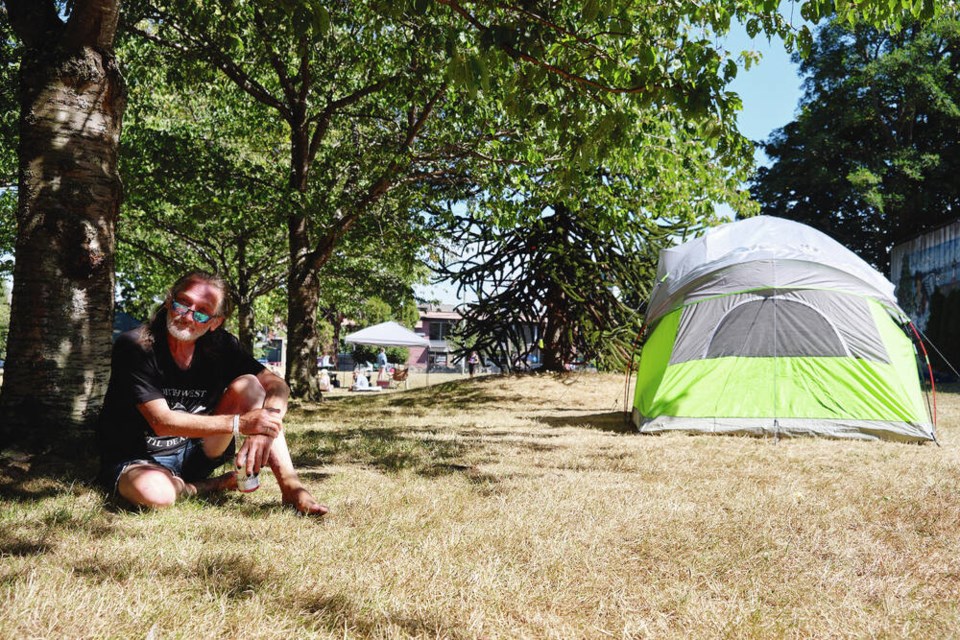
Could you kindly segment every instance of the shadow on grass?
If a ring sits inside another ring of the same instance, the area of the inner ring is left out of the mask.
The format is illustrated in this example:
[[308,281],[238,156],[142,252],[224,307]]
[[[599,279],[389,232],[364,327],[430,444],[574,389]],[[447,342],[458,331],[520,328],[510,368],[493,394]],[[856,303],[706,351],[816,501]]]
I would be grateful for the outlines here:
[[332,432],[322,431],[304,431],[288,434],[288,441],[295,467],[307,468],[325,464],[360,464],[390,473],[409,471],[430,476],[441,474],[444,469],[463,466],[463,460],[468,451],[467,443],[450,439],[433,439],[430,432],[423,432],[424,438],[399,434],[398,430],[381,428],[365,429],[354,428]]
[[108,583],[126,580],[141,573],[142,569],[138,564],[127,559],[114,561],[99,557],[95,559],[82,559],[75,564],[72,569],[75,575],[96,583]]
[[315,596],[306,596],[294,602],[291,608],[299,609],[316,622],[319,628],[337,635],[350,635],[358,637],[439,637],[456,639],[474,637],[460,630],[465,626],[456,620],[444,619],[421,615],[399,614],[380,607],[372,607],[367,603],[353,598],[351,594],[338,592],[331,595],[319,594]]
[[527,398],[522,394],[505,394],[501,386],[505,376],[486,376],[478,378],[449,381],[431,386],[391,393],[372,393],[330,396],[324,404],[320,405],[303,406],[297,411],[307,418],[325,412],[324,405],[333,404],[341,405],[345,408],[362,408],[367,411],[391,407],[404,408],[415,408],[427,405],[435,409],[458,409],[469,408],[474,409],[505,404],[522,403]]
[[[481,495],[492,495],[499,492],[500,478],[492,474],[482,472],[476,464],[494,460],[494,455],[485,453],[483,447],[478,447],[462,439],[435,438],[431,431],[418,432],[424,437],[403,435],[392,429],[350,429],[334,432],[304,431],[288,434],[294,465],[301,469],[300,477],[310,478],[310,468],[323,464],[359,465],[386,473],[410,472],[426,478],[438,478],[461,474]],[[537,448],[537,443],[524,443],[531,449]],[[317,472],[317,476],[325,479],[329,475]]]
[[269,571],[257,557],[248,553],[225,553],[215,551],[201,555],[191,573],[204,585],[206,593],[233,599],[251,596],[260,591],[271,575]]
[[4,533],[0,539],[0,556],[25,557],[42,555],[51,550],[53,545],[46,540],[26,540],[18,536],[14,536]]
[[44,449],[24,449],[9,447],[0,451],[0,499],[18,502],[30,502],[52,497],[70,490],[71,486],[76,484],[92,486],[97,470],[97,457],[90,433],[68,436]]
[[551,427],[557,428],[564,427],[576,427],[623,434],[636,434],[637,430],[624,412],[618,411],[597,414],[562,417],[537,417],[538,421]]
[[[26,518],[21,520],[15,525],[4,527],[0,532],[0,557],[7,556],[21,557],[38,556],[53,550],[60,535],[65,532],[83,532],[92,540],[104,539],[114,534],[115,528],[112,522],[98,509],[90,509],[78,508],[72,504],[58,502],[51,505],[42,505],[38,508],[26,507]],[[65,493],[74,494],[72,490],[64,490],[57,493]]]

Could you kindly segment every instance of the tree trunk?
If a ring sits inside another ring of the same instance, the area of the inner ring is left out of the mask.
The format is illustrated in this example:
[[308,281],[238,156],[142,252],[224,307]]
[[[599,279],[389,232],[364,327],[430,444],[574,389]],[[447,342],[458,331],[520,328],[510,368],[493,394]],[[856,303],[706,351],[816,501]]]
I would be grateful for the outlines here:
[[101,48],[79,47],[66,51],[56,47],[28,48],[21,65],[18,229],[8,350],[0,404],[0,423],[18,439],[39,442],[68,429],[91,424],[98,412],[109,375],[113,314],[115,229],[122,189],[117,169],[118,146],[126,91],[113,54]]
[[320,400],[322,396],[319,386],[317,359],[319,352],[319,340],[316,329],[317,313],[319,301],[319,292],[316,275],[311,271],[299,278],[294,269],[288,285],[288,322],[286,379],[293,396],[307,400]]
[[255,325],[254,301],[245,297],[240,299],[237,306],[238,339],[242,347],[252,354],[254,346],[254,339],[256,334]]
[[566,312],[571,303],[558,283],[550,283],[545,293],[544,300],[544,321],[540,340],[542,344],[540,356],[541,370],[546,371],[561,372],[565,370],[565,362],[569,360],[570,356],[567,342],[564,336],[564,332],[569,325],[569,320],[566,316]]
[[[316,325],[319,300],[319,282],[316,271],[309,261],[311,246],[306,219],[301,211],[290,212],[288,220],[288,230],[290,257],[290,268],[288,282],[287,354],[286,379],[293,396],[307,400],[319,400],[322,396],[319,386],[317,359],[319,352],[319,338]],[[292,192],[306,193],[309,168],[309,145],[308,130],[305,124],[305,111],[301,108],[291,124],[291,162],[290,185]],[[291,207],[299,207],[299,204],[291,202]]]

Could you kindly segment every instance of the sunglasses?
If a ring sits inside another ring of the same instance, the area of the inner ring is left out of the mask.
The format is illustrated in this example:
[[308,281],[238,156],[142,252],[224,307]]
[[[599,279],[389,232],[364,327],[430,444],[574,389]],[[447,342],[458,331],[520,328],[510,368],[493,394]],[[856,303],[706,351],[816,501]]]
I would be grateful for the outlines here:
[[187,315],[188,313],[192,313],[194,321],[199,324],[206,324],[215,316],[192,309],[187,306],[176,301],[172,301],[171,305],[173,312],[182,317]]

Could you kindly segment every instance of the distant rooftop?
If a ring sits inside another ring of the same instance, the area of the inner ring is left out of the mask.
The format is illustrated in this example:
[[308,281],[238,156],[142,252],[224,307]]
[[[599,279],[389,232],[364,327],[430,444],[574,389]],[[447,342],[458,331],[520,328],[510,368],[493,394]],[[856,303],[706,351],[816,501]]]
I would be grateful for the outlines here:
[[439,318],[443,317],[456,318],[461,318],[460,314],[455,309],[455,305],[449,304],[432,304],[428,305],[418,305],[421,317],[432,317]]

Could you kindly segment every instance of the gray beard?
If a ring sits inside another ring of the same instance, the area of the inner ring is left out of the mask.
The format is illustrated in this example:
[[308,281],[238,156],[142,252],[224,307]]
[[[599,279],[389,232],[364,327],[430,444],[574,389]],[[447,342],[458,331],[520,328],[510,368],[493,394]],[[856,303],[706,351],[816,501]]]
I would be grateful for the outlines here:
[[174,318],[169,317],[167,318],[166,327],[169,335],[180,341],[190,343],[195,342],[205,333],[204,329],[197,330],[189,328],[180,328],[176,326]]

